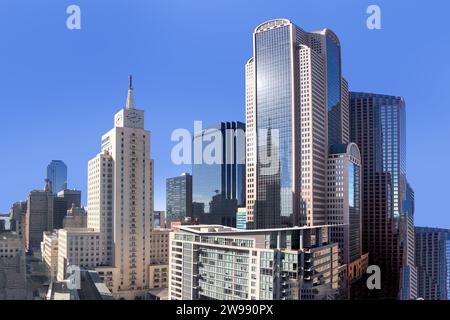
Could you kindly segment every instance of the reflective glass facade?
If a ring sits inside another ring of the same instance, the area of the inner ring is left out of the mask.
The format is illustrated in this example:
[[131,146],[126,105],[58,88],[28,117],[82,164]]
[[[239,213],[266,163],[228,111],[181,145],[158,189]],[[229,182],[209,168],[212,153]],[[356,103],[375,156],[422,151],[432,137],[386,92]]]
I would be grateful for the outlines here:
[[416,245],[416,261],[418,273],[418,296],[426,300],[450,300],[450,230],[444,229],[421,227],[415,227]]
[[166,211],[167,213],[166,222],[169,229],[172,221],[182,221],[186,219],[192,217],[192,177],[189,173],[185,173],[180,176],[166,179]]
[[333,145],[343,143],[342,138],[341,90],[341,51],[339,46],[328,34],[326,37],[327,76],[328,122],[328,135],[329,145]]
[[[222,141],[221,159],[220,163],[209,163],[205,161],[193,165],[193,215],[200,223],[209,224],[218,224],[235,227],[236,225],[236,215],[239,207],[245,207],[245,157],[245,125],[240,122],[223,122],[195,134],[194,145],[200,146],[203,151],[208,150],[208,146],[214,143],[212,132],[218,132],[221,137]],[[242,151],[240,147],[244,147]]]
[[362,175],[363,187],[362,198],[363,252],[369,252],[370,264],[379,265],[382,271],[382,288],[379,293],[381,297],[390,298],[397,298],[399,293],[400,273],[406,252],[402,247],[402,241],[408,241],[407,238],[402,239],[402,233],[408,229],[407,220],[407,213],[403,206],[402,200],[406,198],[406,131],[405,104],[403,98],[399,97],[365,93],[351,93],[350,109],[351,113],[351,138],[360,148],[362,160]]
[[[291,57],[293,46],[291,39],[291,26],[287,25],[255,34],[256,88],[257,104],[256,113],[258,138],[257,142],[258,152],[258,164],[257,197],[255,217],[256,228],[264,228],[290,226],[294,211],[293,178],[293,123],[294,117],[292,105],[293,94],[292,89],[292,72],[291,68],[293,63]],[[262,163],[264,158],[276,161],[268,165]]]
[[361,226],[360,225],[361,221],[360,200],[360,192],[361,188],[360,183],[361,179],[360,174],[360,166],[355,164],[350,160],[348,170],[348,176],[349,216],[349,255],[350,261],[354,261],[360,258],[361,254],[360,245],[361,244],[360,233]]
[[47,167],[47,179],[49,179],[52,183],[52,193],[56,193],[65,189],[67,189],[67,167],[65,163],[63,161],[59,160],[53,160]]

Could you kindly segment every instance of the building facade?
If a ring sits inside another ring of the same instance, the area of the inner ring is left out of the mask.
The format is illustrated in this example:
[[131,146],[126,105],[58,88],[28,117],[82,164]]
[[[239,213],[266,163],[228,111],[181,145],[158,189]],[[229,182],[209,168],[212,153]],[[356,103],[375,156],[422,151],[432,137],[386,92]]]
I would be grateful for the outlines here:
[[43,235],[43,240],[41,243],[41,258],[49,270],[50,276],[52,279],[56,279],[57,275],[58,263],[58,234],[55,230],[55,232],[46,231]]
[[133,298],[137,295],[142,295],[149,287],[149,266],[151,262],[151,233],[153,229],[153,161],[150,157],[150,132],[144,129],[144,111],[136,109],[134,101],[132,82],[130,77],[126,107],[116,114],[114,119],[115,127],[102,137],[101,153],[89,162],[88,177],[88,227],[99,233],[100,239],[100,255],[106,254],[105,263],[99,273],[110,286],[112,292],[115,297]]
[[[245,188],[245,125],[240,122],[222,122],[217,125],[195,132],[194,141],[194,149],[201,152],[199,156],[195,154],[192,168],[193,176],[193,218],[203,224],[218,224],[236,227],[236,214],[239,207],[245,206],[246,193]],[[204,157],[205,154],[212,155],[211,160]]]
[[181,226],[171,233],[170,246],[169,299],[174,300],[299,300],[330,299],[334,298],[339,287],[338,280],[340,271],[338,245],[329,243],[328,227],[310,227],[286,229],[254,230],[241,230],[223,226],[202,225],[198,226]]
[[4,232],[0,234],[0,300],[25,300],[30,298],[28,293],[27,274],[25,259],[25,252],[22,240],[15,232]]
[[53,160],[47,167],[47,179],[51,181],[52,189],[52,193],[56,194],[60,191],[67,189],[67,167],[65,163],[61,160]]
[[418,297],[427,300],[450,300],[450,230],[424,227],[415,227],[416,249],[416,261],[418,277]]
[[349,143],[348,83],[342,78],[340,44],[336,35],[329,29],[313,32],[306,32],[285,18],[266,22],[258,26],[253,33],[253,57],[246,63],[246,111],[247,131],[246,150],[247,162],[246,185],[248,190],[247,205],[248,220],[253,223],[254,228],[288,227],[302,225],[324,225],[327,219],[326,204],[326,183],[328,147],[331,143]]
[[173,221],[181,221],[192,217],[192,176],[188,173],[184,173],[180,176],[166,179],[166,222],[168,226]]
[[59,229],[58,231],[57,240],[58,245],[57,278],[58,281],[62,281],[66,279],[69,268],[73,267],[80,268],[93,269],[99,266],[105,265],[104,256],[102,253],[101,242],[101,234],[91,229],[81,228]]
[[27,209],[25,217],[25,226],[24,230],[25,236],[25,246],[27,251],[39,250],[41,242],[43,239],[43,232],[53,230],[54,214],[54,196],[51,190],[51,182],[47,179],[44,190],[35,190],[30,192],[27,199]]
[[413,212],[407,209],[405,203],[407,196],[406,161],[406,130],[405,101],[401,97],[364,93],[351,93],[350,105],[351,115],[351,140],[357,143],[360,149],[362,164],[362,226],[363,252],[369,252],[370,264],[378,265],[381,269],[382,277],[382,290],[369,292],[368,296],[386,298],[404,298],[403,286],[413,286],[408,290],[408,299],[414,299],[415,290],[414,286],[415,270],[413,248],[411,244],[411,225],[413,225]]

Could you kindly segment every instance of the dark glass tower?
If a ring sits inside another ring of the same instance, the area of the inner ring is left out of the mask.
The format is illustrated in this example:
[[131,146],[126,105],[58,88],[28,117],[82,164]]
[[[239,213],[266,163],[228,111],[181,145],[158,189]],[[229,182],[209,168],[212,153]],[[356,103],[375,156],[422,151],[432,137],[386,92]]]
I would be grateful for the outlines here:
[[416,247],[416,261],[418,273],[418,297],[428,300],[450,300],[450,230],[424,227],[415,227]]
[[405,104],[404,99],[400,97],[365,93],[351,93],[350,105],[351,117],[351,140],[358,144],[361,152],[362,164],[362,220],[363,252],[369,252],[370,264],[378,265],[381,269],[382,282],[380,291],[371,291],[368,296],[387,298],[399,298],[402,288],[402,282],[414,286],[414,281],[402,281],[402,273],[409,272],[414,279],[414,266],[408,256],[411,252],[411,238],[407,236],[413,217],[406,207],[405,202],[407,195],[406,164],[406,127]]
[[192,218],[192,177],[189,173],[184,173],[180,176],[166,179],[166,210],[167,214],[166,219],[166,223],[169,228],[172,221],[182,221],[186,218]]
[[52,193],[56,194],[60,191],[67,189],[67,167],[65,163],[63,161],[59,160],[53,160],[47,167],[47,179],[51,180],[52,186]]
[[[235,227],[237,210],[240,207],[245,207],[245,125],[240,122],[221,122],[219,124],[195,133],[194,145],[199,147],[202,151],[206,151],[214,144],[220,147],[220,150],[216,150],[217,161],[210,163],[204,157],[200,163],[194,159],[193,168],[193,217],[203,224],[217,224]],[[218,144],[215,139],[219,139],[222,143]]]

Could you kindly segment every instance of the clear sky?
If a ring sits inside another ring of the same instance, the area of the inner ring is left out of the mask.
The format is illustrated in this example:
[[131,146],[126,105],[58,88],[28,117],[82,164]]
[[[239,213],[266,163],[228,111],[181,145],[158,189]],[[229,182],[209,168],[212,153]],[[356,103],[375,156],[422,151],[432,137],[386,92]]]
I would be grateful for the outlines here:
[[[12,202],[26,198],[28,191],[43,188],[47,164],[53,159],[62,159],[69,167],[69,187],[82,189],[85,204],[87,183],[87,162],[100,151],[101,135],[113,127],[113,116],[125,103],[128,74],[133,73],[137,107],[146,111],[146,128],[152,131],[152,156],[155,160],[155,209],[165,209],[165,179],[191,169],[173,165],[170,158],[172,131],[177,128],[193,129],[193,120],[202,120],[205,125],[226,120],[244,120],[244,65],[252,53],[252,32],[259,23],[276,18],[288,18],[307,31],[329,28],[335,31],[340,38],[343,50],[343,70],[352,91],[364,91],[404,96],[407,103],[408,178],[415,190],[416,204],[416,224],[450,228],[450,219],[447,201],[448,193],[450,147],[449,104],[450,98],[449,25],[450,3],[446,0],[411,1],[353,0],[279,0],[275,1],[251,0],[124,0],[120,1],[92,0],[0,0],[0,7],[0,151],[0,213],[7,212]],[[382,30],[369,30],[366,26],[366,10],[369,4],[378,4],[382,11]],[[81,30],[67,30],[66,25],[66,9],[71,3],[81,7]]]

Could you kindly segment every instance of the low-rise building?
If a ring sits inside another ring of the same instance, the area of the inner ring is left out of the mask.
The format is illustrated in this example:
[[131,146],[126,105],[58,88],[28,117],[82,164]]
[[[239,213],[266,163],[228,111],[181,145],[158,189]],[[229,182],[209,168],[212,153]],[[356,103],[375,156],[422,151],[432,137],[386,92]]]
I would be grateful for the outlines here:
[[63,281],[66,277],[66,271],[69,266],[74,266],[82,268],[91,269],[104,264],[100,240],[101,234],[92,229],[80,228],[71,228],[67,229],[62,229],[58,230],[58,256],[57,279],[59,281]]

